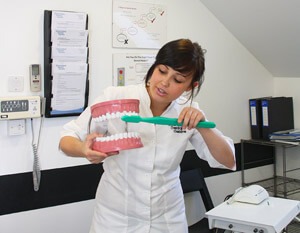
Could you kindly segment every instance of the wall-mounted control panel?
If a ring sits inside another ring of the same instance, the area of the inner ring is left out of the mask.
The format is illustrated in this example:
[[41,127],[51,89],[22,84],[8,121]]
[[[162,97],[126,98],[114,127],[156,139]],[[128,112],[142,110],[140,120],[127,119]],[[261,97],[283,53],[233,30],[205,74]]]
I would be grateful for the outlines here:
[[29,96],[21,97],[23,96],[19,96],[17,97],[0,97],[0,120],[9,120],[16,119],[33,118],[40,117],[41,115],[41,100],[40,96]]
[[41,84],[40,65],[38,64],[33,64],[31,65],[30,66],[30,90],[33,92],[37,92],[41,91]]

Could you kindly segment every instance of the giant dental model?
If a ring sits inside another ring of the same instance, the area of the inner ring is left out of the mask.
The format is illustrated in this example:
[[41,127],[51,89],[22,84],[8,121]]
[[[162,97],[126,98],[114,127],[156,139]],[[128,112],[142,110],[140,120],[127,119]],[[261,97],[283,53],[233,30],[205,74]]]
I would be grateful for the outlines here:
[[92,120],[96,123],[100,123],[106,121],[108,122],[108,129],[110,136],[100,137],[96,138],[93,144],[93,149],[105,153],[137,148],[143,147],[142,141],[137,132],[127,132],[127,124],[120,120],[121,117],[125,115],[138,115],[139,111],[139,100],[135,99],[121,99],[119,100],[114,100],[98,103],[92,106],[91,107],[91,112]]

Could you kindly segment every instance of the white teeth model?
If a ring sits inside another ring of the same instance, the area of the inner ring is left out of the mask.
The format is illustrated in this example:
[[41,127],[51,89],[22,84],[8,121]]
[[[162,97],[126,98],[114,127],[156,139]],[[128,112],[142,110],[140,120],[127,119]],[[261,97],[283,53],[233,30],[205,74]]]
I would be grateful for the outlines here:
[[130,111],[129,112],[125,111],[123,112],[107,113],[105,114],[107,115],[103,115],[98,117],[92,118],[96,121],[94,122],[100,122],[108,120],[117,119],[115,118],[120,118],[125,115],[130,115],[128,116],[134,115],[138,116],[138,113]]
[[91,106],[91,110],[92,120],[94,121],[96,129],[101,132],[105,132],[103,137],[97,137],[94,142],[92,146],[93,149],[104,153],[114,152],[122,150],[134,149],[139,148],[144,146],[139,135],[137,132],[128,132],[128,124],[120,119],[123,115],[138,116],[139,112],[139,100],[135,99],[124,99],[122,100],[118,100],[108,101],[100,103]]
[[129,132],[127,133],[123,133],[115,134],[110,136],[102,137],[97,137],[95,140],[98,142],[105,142],[117,140],[121,139],[132,138],[139,138],[139,134],[136,132]]

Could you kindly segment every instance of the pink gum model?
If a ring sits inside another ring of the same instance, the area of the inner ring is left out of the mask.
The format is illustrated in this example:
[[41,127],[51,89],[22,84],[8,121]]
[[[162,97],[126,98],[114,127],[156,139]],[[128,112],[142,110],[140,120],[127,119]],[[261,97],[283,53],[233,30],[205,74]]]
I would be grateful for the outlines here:
[[[120,99],[118,100],[114,100],[98,103],[92,106],[91,107],[91,112],[92,118],[97,122],[107,120],[111,120],[115,118],[119,118],[123,115],[128,114],[139,114],[139,100],[135,99]],[[122,132],[117,134],[106,137],[100,137],[96,138],[93,144],[93,149],[105,153],[114,152],[118,151],[143,147],[141,140],[137,133],[132,133]]]
[[[123,137],[123,138],[119,136],[120,134],[115,135],[103,138],[103,137],[96,138],[95,142],[93,144],[93,149],[102,152],[106,153],[111,152],[116,152],[116,151],[132,149],[143,147],[141,140],[137,135],[137,133],[126,133],[122,134],[127,136]],[[108,138],[111,137],[115,139],[110,139],[106,140],[106,138]]]
[[122,99],[118,100],[113,100],[99,103],[92,106],[91,107],[91,113],[93,118],[98,118],[104,116],[108,114],[127,113],[139,113],[139,100],[135,99]]

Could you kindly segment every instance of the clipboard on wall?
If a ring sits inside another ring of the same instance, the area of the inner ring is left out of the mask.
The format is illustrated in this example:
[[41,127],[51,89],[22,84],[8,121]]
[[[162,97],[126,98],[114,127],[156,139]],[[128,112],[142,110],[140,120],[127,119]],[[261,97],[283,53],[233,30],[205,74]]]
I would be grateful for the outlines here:
[[89,86],[89,81],[88,77],[89,71],[88,56],[89,52],[88,43],[88,17],[87,13],[63,11],[54,11],[44,10],[44,86],[45,108],[45,117],[54,117],[75,116],[80,114],[88,106]]

